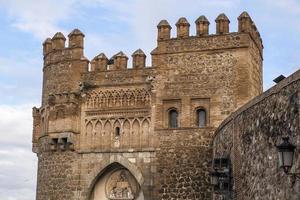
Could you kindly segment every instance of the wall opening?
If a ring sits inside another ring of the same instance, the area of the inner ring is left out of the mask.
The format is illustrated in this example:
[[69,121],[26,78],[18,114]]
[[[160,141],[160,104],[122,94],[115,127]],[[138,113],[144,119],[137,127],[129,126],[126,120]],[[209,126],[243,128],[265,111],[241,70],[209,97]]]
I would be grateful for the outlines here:
[[206,127],[207,123],[207,117],[206,110],[201,108],[202,109],[198,109],[196,112],[196,116],[197,114],[196,119],[197,119],[196,121],[196,125],[201,128]]
[[115,137],[120,137],[120,127],[116,127],[115,130]]
[[178,113],[176,109],[173,109],[169,110],[169,127],[172,128],[177,128],[178,126]]

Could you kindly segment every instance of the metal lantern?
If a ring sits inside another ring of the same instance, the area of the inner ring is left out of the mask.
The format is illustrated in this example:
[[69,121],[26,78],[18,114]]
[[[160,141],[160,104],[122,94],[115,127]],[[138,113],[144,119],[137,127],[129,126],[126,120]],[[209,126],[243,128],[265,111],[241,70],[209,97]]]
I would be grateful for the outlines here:
[[277,146],[277,148],[279,159],[279,167],[283,169],[285,173],[288,173],[291,168],[293,164],[294,153],[295,151],[296,146],[295,146],[289,142],[289,138],[287,137],[282,137],[283,143]]
[[211,177],[211,182],[212,186],[217,187],[219,185],[219,181],[220,173],[216,171],[214,171],[210,173]]

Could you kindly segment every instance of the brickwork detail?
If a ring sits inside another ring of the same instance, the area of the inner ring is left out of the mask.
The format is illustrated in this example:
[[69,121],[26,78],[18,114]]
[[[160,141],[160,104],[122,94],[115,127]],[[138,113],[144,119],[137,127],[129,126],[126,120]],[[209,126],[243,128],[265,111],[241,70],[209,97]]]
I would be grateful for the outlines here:
[[117,90],[109,91],[111,90],[105,91],[95,91],[91,93],[89,93],[87,98],[86,103],[88,109],[114,108],[125,107],[132,107],[149,106],[150,104],[150,97],[151,99],[150,92],[143,88],[142,89],[138,89],[132,90],[129,89],[125,90]]

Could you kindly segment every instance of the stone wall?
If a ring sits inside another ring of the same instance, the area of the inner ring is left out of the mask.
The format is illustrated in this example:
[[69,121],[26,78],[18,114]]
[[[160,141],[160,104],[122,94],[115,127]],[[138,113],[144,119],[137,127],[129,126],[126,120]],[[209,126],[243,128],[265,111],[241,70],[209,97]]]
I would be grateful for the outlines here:
[[165,200],[172,199],[193,200],[198,199],[207,200],[211,200],[211,192],[209,184],[209,170],[211,163],[212,148],[211,148],[213,129],[211,128],[189,128],[191,129],[179,130],[158,130],[156,133],[159,138],[160,148],[157,154],[157,158],[159,163],[156,176],[157,178],[156,182],[159,187],[159,192],[158,199]]
[[78,156],[75,152],[69,151],[61,152],[63,151],[50,151],[50,149],[45,149],[48,145],[48,138],[44,137],[40,139],[39,145],[40,145],[39,149],[40,153],[38,155],[38,172],[37,189],[36,200],[55,199],[59,199],[63,200],[74,199],[74,191],[80,189],[78,183],[80,178],[75,172],[74,168],[78,158]]
[[293,183],[292,177],[287,176],[282,170],[278,168],[278,160],[277,151],[275,145],[281,144],[283,136],[289,136],[292,143],[298,146],[295,157],[294,166],[291,172],[299,172],[300,168],[299,150],[300,138],[300,118],[299,114],[300,102],[300,70],[285,79],[235,112],[223,122],[216,132],[214,140],[214,158],[230,156],[233,167],[234,186],[233,188],[235,199],[240,200],[249,200],[255,199],[260,200],[271,199],[294,200],[299,199],[300,193],[300,182]]

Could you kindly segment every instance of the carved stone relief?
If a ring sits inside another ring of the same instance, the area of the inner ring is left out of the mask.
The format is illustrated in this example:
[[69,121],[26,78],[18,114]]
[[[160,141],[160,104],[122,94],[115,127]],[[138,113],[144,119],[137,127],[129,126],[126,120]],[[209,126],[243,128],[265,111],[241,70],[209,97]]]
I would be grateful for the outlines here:
[[130,173],[128,170],[122,169],[124,170],[119,170],[111,174],[106,183],[106,195],[108,199],[113,200],[131,200],[135,199],[138,193],[139,188],[137,183],[135,179]]
[[129,118],[101,119],[86,119],[84,134],[82,134],[82,141],[81,147],[84,149],[101,150],[115,148],[133,148],[148,147],[150,143],[150,118],[146,117],[147,118]]
[[120,89],[122,90],[94,91],[92,92],[87,95],[86,104],[86,105],[88,109],[97,108],[108,108],[129,107],[145,106],[150,105],[150,93],[144,88],[140,89],[136,89],[132,90],[128,89],[126,90]]

